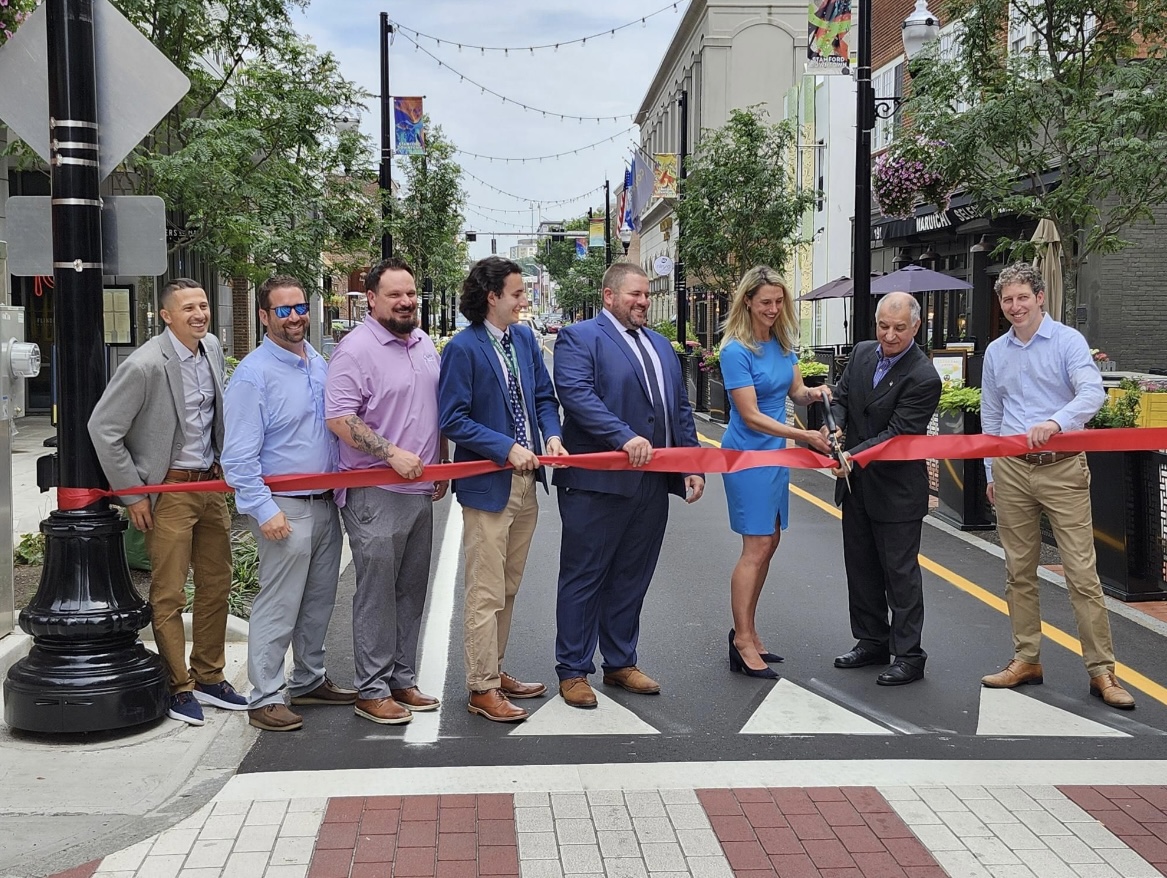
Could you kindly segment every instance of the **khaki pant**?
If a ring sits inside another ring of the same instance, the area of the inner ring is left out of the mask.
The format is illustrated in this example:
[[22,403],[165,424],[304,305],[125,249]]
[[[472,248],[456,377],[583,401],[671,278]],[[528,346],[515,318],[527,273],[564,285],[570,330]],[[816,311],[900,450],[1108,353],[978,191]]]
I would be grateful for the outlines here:
[[1114,671],[1114,653],[1109,619],[1097,572],[1089,491],[1090,474],[1084,453],[1055,463],[1038,466],[1013,458],[998,458],[993,461],[994,486],[999,535],[1006,554],[1006,595],[1014,639],[1015,659],[1036,664],[1040,659],[1041,621],[1039,583],[1037,572],[1041,542],[1040,515],[1044,510],[1052,526],[1062,560],[1071,605],[1075,616],[1086,668],[1091,677]]
[[501,667],[509,634],[515,597],[519,588],[538,517],[537,482],[533,473],[513,473],[511,491],[506,508],[496,513],[464,507],[465,598],[464,603],[464,647],[467,687],[473,693],[499,688]]
[[[224,681],[225,649],[224,645],[229,593],[232,581],[232,560],[230,540],[230,518],[224,493],[161,493],[153,509],[153,528],[144,535],[152,569],[150,599],[153,615],[153,629],[158,652],[169,671],[171,694],[193,690],[195,683],[214,684]],[[185,634],[181,615],[186,601],[184,587],[192,566],[194,571],[194,593],[191,654],[189,671],[187,667]]]

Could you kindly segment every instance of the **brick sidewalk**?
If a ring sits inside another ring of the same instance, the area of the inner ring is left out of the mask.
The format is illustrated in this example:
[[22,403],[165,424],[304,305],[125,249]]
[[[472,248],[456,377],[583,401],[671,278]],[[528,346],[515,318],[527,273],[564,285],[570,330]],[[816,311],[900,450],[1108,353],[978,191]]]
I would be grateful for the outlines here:
[[1167,874],[1167,786],[1027,786],[958,787],[954,786],[761,788],[391,796],[213,802],[172,829],[117,853],[54,878],[523,878],[1018,878],[1152,878]]

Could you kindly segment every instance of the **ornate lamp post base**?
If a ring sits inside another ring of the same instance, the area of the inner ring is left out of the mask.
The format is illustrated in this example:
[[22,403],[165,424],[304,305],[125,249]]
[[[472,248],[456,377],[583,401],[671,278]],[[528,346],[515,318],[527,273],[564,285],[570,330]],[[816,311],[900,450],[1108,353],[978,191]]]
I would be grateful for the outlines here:
[[35,638],[30,654],[10,668],[4,684],[5,721],[10,727],[34,732],[69,733],[113,730],[156,720],[166,715],[169,693],[168,677],[159,656],[143,647],[137,632],[151,621],[151,607],[135,592],[129,578],[122,535],[128,525],[110,510],[69,512],[55,511],[40,526],[46,538],[45,563],[38,592],[19,616],[20,627]]

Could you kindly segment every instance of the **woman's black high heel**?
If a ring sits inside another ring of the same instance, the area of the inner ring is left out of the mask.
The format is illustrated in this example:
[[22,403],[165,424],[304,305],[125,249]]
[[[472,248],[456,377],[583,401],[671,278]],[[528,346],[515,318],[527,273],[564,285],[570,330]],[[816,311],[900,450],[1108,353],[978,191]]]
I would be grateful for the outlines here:
[[784,663],[784,657],[768,652],[764,653],[760,653],[760,658],[767,663]]
[[740,672],[748,676],[756,678],[775,680],[780,678],[778,674],[769,667],[756,670],[751,668],[746,665],[734,643],[734,632],[731,628],[729,635],[729,662],[731,671]]

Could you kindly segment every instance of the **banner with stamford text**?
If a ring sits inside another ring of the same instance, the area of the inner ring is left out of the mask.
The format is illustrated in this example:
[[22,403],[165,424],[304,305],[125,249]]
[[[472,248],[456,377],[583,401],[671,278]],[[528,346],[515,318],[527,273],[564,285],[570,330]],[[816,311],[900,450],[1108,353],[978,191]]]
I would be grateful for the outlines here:
[[424,155],[426,151],[423,100],[419,95],[414,97],[393,97],[393,107],[395,142],[395,154],[400,155]]
[[808,53],[807,74],[842,74],[849,68],[850,61],[848,40],[852,24],[851,0],[810,0],[808,12]]

